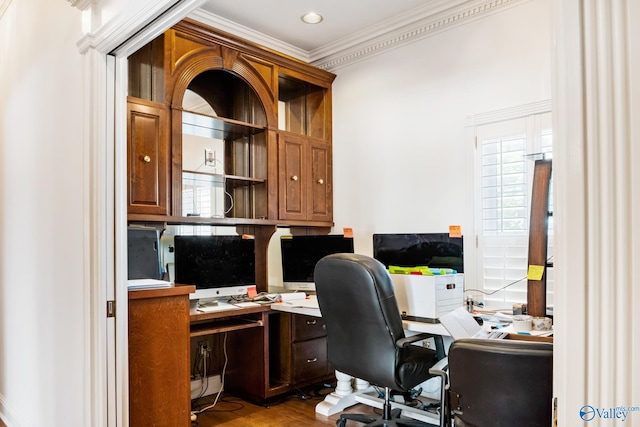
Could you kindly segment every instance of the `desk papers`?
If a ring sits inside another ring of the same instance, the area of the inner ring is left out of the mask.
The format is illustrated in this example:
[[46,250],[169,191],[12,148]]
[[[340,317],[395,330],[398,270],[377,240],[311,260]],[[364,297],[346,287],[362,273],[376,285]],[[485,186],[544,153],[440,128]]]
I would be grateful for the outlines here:
[[455,340],[463,338],[501,339],[507,336],[509,332],[504,329],[494,330],[480,326],[472,315],[463,307],[460,307],[444,315],[439,318],[441,323]]
[[164,288],[168,288],[172,287],[172,283],[167,281],[152,279],[132,279],[128,281],[128,290],[156,289]]

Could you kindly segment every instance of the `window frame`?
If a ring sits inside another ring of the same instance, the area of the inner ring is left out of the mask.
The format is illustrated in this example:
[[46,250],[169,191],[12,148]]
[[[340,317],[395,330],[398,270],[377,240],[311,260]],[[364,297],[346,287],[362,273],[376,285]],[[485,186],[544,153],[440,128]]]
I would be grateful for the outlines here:
[[[548,146],[552,145],[553,132],[551,120],[551,101],[543,102],[472,116],[470,125],[472,132],[474,174],[471,193],[474,199],[473,219],[474,223],[475,244],[473,250],[472,275],[467,274],[472,280],[466,280],[467,297],[484,302],[487,308],[504,309],[511,309],[514,303],[526,302],[527,283],[526,276],[528,252],[529,222],[533,172],[536,156],[531,154],[538,153],[543,148],[551,153]],[[484,235],[483,212],[484,208],[482,195],[483,183],[481,157],[482,139],[489,139],[489,135],[504,137],[519,132],[526,135],[525,149],[528,155],[525,161],[526,173],[526,230],[514,237],[498,236],[494,240],[504,239],[502,246],[496,248],[496,244]],[[495,268],[503,270],[502,277],[497,277],[489,283],[485,275],[485,261],[489,249],[502,250],[503,265]],[[547,270],[547,302],[553,305],[553,268]],[[549,258],[553,253],[553,221],[551,216],[549,222]],[[550,211],[553,200],[551,196],[550,201]],[[484,294],[496,291],[491,295]],[[506,286],[505,290],[498,289]]]

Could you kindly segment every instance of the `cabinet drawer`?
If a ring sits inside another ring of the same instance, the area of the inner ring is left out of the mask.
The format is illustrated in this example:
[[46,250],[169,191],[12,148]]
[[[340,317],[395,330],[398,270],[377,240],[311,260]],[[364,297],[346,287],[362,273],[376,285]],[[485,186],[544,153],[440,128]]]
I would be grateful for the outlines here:
[[327,345],[326,338],[319,338],[292,344],[292,355],[293,379],[294,383],[301,382],[311,379],[327,375],[328,368],[327,359]]
[[292,323],[292,339],[294,342],[299,341],[326,336],[326,332],[322,318],[318,317],[299,315],[294,315]]

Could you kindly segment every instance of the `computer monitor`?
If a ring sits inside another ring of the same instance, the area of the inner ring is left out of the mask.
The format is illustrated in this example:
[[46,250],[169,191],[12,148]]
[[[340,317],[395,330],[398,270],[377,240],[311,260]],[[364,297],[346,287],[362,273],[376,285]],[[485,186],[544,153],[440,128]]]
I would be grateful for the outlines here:
[[306,235],[304,236],[281,236],[281,255],[283,275],[283,287],[288,290],[315,290],[314,275],[315,266],[320,259],[327,255],[338,253],[353,253],[354,249],[353,238],[346,237],[342,235]]
[[387,267],[392,266],[406,267],[425,266],[436,268],[448,268],[453,269],[460,273],[464,273],[463,244],[463,237],[450,237],[449,233],[413,233],[409,234],[373,234],[373,256]]
[[176,235],[174,239],[174,271],[176,284],[196,285],[196,292],[190,295],[190,299],[206,300],[248,294],[248,288],[255,285],[255,245],[253,239],[246,239],[239,236],[216,235],[196,236]]

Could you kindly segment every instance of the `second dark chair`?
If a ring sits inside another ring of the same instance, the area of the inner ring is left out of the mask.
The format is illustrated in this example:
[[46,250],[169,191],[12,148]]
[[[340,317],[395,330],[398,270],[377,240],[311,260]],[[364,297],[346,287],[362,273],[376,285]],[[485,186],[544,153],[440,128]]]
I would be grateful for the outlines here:
[[445,388],[445,414],[453,418],[442,425],[460,427],[498,427],[507,426],[552,427],[552,409],[553,345],[549,343],[511,340],[459,339],[450,344],[448,359],[444,359],[437,365],[446,365],[448,384]]
[[[405,335],[390,276],[383,265],[373,258],[356,254],[334,254],[321,259],[315,267],[314,279],[319,306],[327,329],[329,363],[337,370],[386,389],[382,416],[377,419],[367,415],[347,413],[342,414],[336,425],[345,426],[348,419],[365,423],[369,426],[424,426],[428,424],[413,420],[400,419],[400,410],[391,410],[390,395],[392,390],[405,393],[433,376],[428,370],[444,355],[442,337],[429,334],[407,337]],[[430,337],[435,339],[436,350],[411,344]]]

